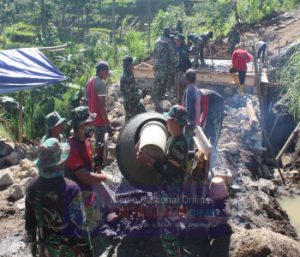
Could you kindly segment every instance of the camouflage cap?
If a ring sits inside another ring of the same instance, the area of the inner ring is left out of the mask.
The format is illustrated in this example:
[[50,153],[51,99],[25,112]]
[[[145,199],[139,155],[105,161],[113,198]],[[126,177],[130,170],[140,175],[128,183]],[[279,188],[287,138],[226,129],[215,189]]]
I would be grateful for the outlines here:
[[49,114],[45,117],[48,129],[51,129],[57,126],[65,121],[65,118],[62,118],[59,113],[55,111],[56,112],[53,112]]
[[164,118],[167,119],[173,118],[177,120],[182,127],[186,125],[187,123],[187,112],[185,108],[183,106],[179,105],[175,105],[171,107],[171,109],[167,112],[163,113]]
[[88,107],[86,106],[80,106],[75,108],[74,108],[71,113],[72,118],[71,123],[72,128],[78,128],[80,125],[94,121],[96,117],[96,114],[94,113],[89,113]]
[[125,66],[129,66],[133,64],[134,60],[131,56],[127,55],[129,56],[126,56],[122,59],[124,67]]
[[43,169],[60,165],[61,164],[66,161],[70,153],[70,147],[68,143],[61,143],[55,138],[49,138],[41,144],[39,145],[38,150],[38,158],[35,162],[36,167],[39,169]]

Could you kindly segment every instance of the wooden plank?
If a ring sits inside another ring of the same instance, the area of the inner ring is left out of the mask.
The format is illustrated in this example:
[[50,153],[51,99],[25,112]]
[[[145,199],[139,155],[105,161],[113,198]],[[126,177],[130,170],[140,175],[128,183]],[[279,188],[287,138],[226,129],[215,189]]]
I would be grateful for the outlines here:
[[[232,86],[238,86],[239,82],[237,74],[232,74],[228,71],[231,64],[231,60],[226,60],[222,59],[220,60],[216,59],[210,60],[206,59],[207,66],[196,69],[196,74],[197,82],[201,83],[217,85]],[[134,67],[134,74],[137,79],[154,79],[153,60],[149,60],[148,62],[144,62]],[[249,64],[245,82],[245,87],[255,87],[255,73],[253,68],[253,64]],[[263,72],[261,74],[261,82],[268,83],[267,73]]]
[[276,161],[280,161],[279,160],[284,153],[294,140],[299,131],[300,127],[300,123],[298,123],[298,124],[294,130],[291,134],[286,142],[276,157]]
[[251,101],[249,100],[248,99],[246,106],[248,116],[250,125],[251,127],[253,126],[257,126],[258,124],[258,119],[253,106]]
[[212,146],[211,144],[205,135],[201,127],[199,126],[197,126],[195,136],[199,143],[200,149],[201,150],[204,152],[206,158],[208,159],[211,153]]

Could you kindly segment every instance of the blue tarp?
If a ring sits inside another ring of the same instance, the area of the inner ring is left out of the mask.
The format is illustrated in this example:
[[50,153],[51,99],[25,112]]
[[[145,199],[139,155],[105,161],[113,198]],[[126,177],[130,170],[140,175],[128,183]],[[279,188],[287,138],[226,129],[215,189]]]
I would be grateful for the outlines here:
[[41,86],[48,85],[54,83],[61,82],[67,79],[45,56],[45,55],[35,48],[23,48],[25,49],[10,50],[6,50],[0,51],[0,94],[4,94],[16,91],[29,89],[33,89]]

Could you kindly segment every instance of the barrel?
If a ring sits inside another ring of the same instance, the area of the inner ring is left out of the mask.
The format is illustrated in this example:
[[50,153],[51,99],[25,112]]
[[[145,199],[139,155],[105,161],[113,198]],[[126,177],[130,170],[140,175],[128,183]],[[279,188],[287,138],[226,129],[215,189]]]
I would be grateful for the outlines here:
[[165,156],[166,146],[168,135],[167,129],[166,128],[161,122],[155,121],[150,121],[143,126],[140,132],[139,150],[147,154],[153,158],[156,159],[163,159]]

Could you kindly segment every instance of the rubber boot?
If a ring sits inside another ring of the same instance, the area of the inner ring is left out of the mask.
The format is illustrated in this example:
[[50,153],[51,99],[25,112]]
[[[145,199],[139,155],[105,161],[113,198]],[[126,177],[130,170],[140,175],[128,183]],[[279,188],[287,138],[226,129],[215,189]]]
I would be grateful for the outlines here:
[[240,90],[240,96],[244,96],[244,85],[240,84],[240,88],[239,86]]

